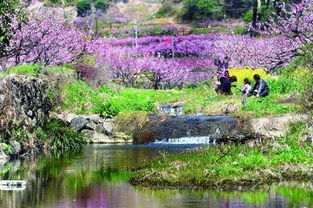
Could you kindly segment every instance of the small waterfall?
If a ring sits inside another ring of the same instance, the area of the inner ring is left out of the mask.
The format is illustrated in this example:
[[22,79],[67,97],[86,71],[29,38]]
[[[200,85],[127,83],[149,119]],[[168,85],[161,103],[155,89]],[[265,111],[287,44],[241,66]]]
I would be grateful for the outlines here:
[[136,134],[136,143],[141,143],[174,144],[214,144],[218,143],[224,139],[231,136],[236,134],[238,129],[238,125],[236,119],[229,116],[192,116],[176,115],[182,113],[180,105],[176,109],[169,106],[159,106],[163,111],[164,115],[153,115],[149,116],[149,121],[142,130]]
[[160,140],[153,142],[155,144],[207,144],[216,144],[216,139],[211,139],[210,136],[201,136],[197,137],[190,137],[172,138],[168,138]]
[[160,113],[165,115],[174,116],[180,116],[184,115],[183,106],[184,105],[160,105],[159,108]]

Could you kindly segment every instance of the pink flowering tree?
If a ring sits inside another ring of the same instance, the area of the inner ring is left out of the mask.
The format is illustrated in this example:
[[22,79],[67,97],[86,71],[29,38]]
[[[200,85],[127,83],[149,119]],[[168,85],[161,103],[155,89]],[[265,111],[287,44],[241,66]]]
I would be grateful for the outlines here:
[[299,40],[302,44],[306,44],[313,41],[313,0],[302,0],[302,2],[297,4],[291,4],[287,6],[284,3],[281,8],[281,15],[272,19],[271,20],[271,27],[270,25],[271,32],[285,36],[297,41]]
[[134,54],[132,49],[128,48],[122,48],[118,47],[114,48],[106,48],[106,50],[102,50],[101,46],[98,51],[97,66],[106,71],[110,78],[119,80],[123,84],[127,86],[133,86],[135,81],[136,76],[141,73],[141,68],[140,59],[136,58]]
[[86,35],[83,31],[76,29],[72,24],[68,24],[64,19],[51,12],[44,11],[40,11],[33,13],[28,17],[29,21],[20,25],[15,20],[12,24],[16,30],[10,41],[10,45],[6,48],[7,56],[6,61],[10,66],[25,63],[39,63],[43,65],[56,65],[66,63],[70,63],[78,59],[81,54],[85,51],[86,44],[84,40]]

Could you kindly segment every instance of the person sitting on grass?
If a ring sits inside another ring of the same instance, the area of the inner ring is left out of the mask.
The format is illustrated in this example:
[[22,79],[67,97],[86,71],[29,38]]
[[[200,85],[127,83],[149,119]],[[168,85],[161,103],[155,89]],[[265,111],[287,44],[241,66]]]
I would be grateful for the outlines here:
[[243,94],[243,97],[247,97],[248,96],[251,89],[252,89],[250,80],[247,78],[244,79],[244,84],[245,84],[244,86],[239,88]]
[[261,78],[258,74],[255,74],[254,77],[255,82],[256,82],[252,89],[250,91],[248,95],[248,96],[252,96],[255,95],[257,97],[265,97],[269,95],[269,88],[267,83],[262,79]]

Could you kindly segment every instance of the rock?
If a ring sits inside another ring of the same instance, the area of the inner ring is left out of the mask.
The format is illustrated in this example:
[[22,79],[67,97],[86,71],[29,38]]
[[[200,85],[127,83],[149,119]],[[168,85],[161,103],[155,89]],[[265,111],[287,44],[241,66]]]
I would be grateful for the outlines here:
[[9,159],[9,155],[8,157],[0,147],[0,160],[5,160]]
[[113,133],[113,124],[112,120],[110,121],[104,121],[102,125],[103,128],[106,134],[107,133],[108,135],[112,135]]
[[296,114],[288,114],[286,115],[269,118],[256,118],[252,119],[249,121],[250,127],[250,131],[251,131],[260,135],[271,138],[278,138],[287,135],[289,130],[289,125],[292,123],[300,122],[302,121],[306,121],[308,117],[306,115]]
[[93,130],[96,130],[98,125],[92,121],[91,121],[86,124],[86,128]]
[[15,155],[19,155],[19,152],[20,154],[22,147],[21,149],[21,144],[18,142],[14,140],[11,140],[13,141],[9,141],[11,142],[9,143],[13,150],[13,154]]
[[90,139],[92,143],[112,143],[112,141],[109,137],[109,136],[106,135],[101,133],[95,132],[94,132],[92,137]]
[[101,122],[101,117],[100,116],[96,114],[91,114],[93,115],[89,115],[88,117],[90,121],[96,123],[97,124]]
[[212,140],[220,140],[230,136],[236,134],[237,126],[237,121],[233,118],[229,116],[179,116],[175,117],[163,116],[150,116],[147,124],[140,130],[134,136],[135,143],[149,143],[158,140],[166,139],[171,138],[194,137],[208,137]]
[[222,111],[223,113],[227,114],[231,114],[237,112],[242,106],[243,105],[238,103],[236,104],[230,104],[223,108]]
[[83,133],[85,135],[87,135],[85,136],[89,138],[88,139],[92,137],[93,137],[94,131],[92,130],[86,129],[84,129],[80,132]]
[[82,117],[77,117],[71,120],[73,121],[70,122],[70,126],[75,130],[77,131],[81,131],[83,128],[84,130],[84,128],[88,122],[87,119],[86,119]]
[[77,115],[70,113],[66,113],[68,114],[65,114],[61,120],[66,123],[70,124],[73,119],[77,117]]

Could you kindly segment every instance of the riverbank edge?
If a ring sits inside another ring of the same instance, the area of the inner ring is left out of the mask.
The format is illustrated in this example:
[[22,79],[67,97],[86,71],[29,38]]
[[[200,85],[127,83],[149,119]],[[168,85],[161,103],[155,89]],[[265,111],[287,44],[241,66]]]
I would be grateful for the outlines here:
[[261,190],[265,190],[274,185],[278,185],[286,183],[297,182],[297,183],[301,182],[305,182],[306,183],[311,182],[312,184],[313,176],[310,176],[310,177],[306,179],[300,178],[298,179],[291,176],[290,179],[284,180],[282,181],[278,180],[260,184],[254,184],[242,186],[241,184],[229,186],[230,185],[224,185],[218,186],[214,185],[194,186],[181,186],[165,185],[161,185],[146,183],[139,183],[135,180],[132,177],[129,181],[130,184],[134,186],[142,187],[152,189],[161,189],[182,190],[207,190],[228,191],[250,191]]
[[264,186],[279,182],[298,181],[313,181],[313,162],[312,158],[313,152],[313,142],[311,138],[313,134],[313,129],[309,121],[304,121],[291,124],[288,136],[278,138],[265,138],[258,140],[251,140],[241,144],[234,143],[201,148],[186,152],[163,155],[145,162],[132,170],[133,176],[129,182],[131,185],[155,188],[199,189],[245,190],[258,189]]

